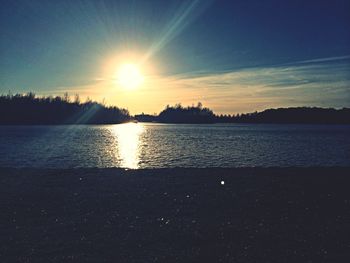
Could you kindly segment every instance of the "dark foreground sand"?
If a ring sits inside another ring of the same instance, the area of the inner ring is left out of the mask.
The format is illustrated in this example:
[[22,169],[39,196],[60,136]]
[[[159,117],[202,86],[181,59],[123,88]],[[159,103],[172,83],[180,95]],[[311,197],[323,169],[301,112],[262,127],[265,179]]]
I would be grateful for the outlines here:
[[171,169],[126,171],[118,169],[38,170],[32,169],[0,169],[0,262],[318,262],[350,262],[350,168],[261,169]]

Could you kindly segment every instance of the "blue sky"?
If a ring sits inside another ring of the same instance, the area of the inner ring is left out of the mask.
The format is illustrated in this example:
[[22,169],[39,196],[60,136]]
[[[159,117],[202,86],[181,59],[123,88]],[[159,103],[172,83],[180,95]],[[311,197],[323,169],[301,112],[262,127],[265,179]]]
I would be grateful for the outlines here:
[[[160,111],[166,104],[180,102],[187,104],[195,103],[199,100],[219,113],[232,113],[259,110],[270,107],[299,106],[350,107],[350,1],[271,1],[156,1],[17,1],[3,1],[0,13],[0,93],[33,91],[40,95],[61,94],[66,91],[92,97],[97,99],[106,98],[109,103],[129,108],[132,113]],[[110,58],[125,53],[131,53],[154,69],[150,74],[155,81],[137,91],[127,92],[109,83],[103,73],[104,63]]]

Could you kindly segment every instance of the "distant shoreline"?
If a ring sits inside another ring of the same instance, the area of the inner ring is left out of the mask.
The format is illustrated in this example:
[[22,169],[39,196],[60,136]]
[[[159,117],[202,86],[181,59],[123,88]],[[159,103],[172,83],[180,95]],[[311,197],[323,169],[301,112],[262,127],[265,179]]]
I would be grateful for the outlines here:
[[194,105],[185,107],[180,104],[176,104],[172,106],[167,105],[158,115],[152,115],[143,113],[132,116],[127,109],[119,108],[115,106],[106,106],[103,102],[99,103],[91,100],[81,103],[78,94],[72,102],[67,92],[63,97],[58,96],[38,97],[33,93],[29,92],[28,94],[0,95],[0,125],[49,125],[72,124],[116,124],[133,121],[181,124],[185,123],[192,124],[233,123],[260,123],[283,124],[350,124],[350,108],[335,109],[331,108],[307,107],[296,107],[269,109],[259,112],[248,113],[232,115],[228,114],[222,115],[215,114],[211,109],[203,106],[199,101],[195,107]]
[[[138,121],[138,122],[135,123],[158,124],[168,124],[177,125],[175,124],[184,125],[208,125],[227,124],[238,125],[242,124],[249,125],[313,125],[318,126],[316,125],[338,126],[336,125],[345,126],[349,126],[350,124],[350,123],[281,123],[265,122],[267,123],[259,122],[226,122],[204,123],[193,123],[179,122],[175,123],[165,122],[156,122]],[[69,126],[73,125],[84,126],[94,126],[113,125],[126,124],[130,123],[134,123],[136,122],[130,121],[126,122],[116,123],[101,123],[97,124],[91,123],[68,123],[46,124],[38,124],[34,123],[30,124],[6,124],[0,123],[0,127],[3,126]]]

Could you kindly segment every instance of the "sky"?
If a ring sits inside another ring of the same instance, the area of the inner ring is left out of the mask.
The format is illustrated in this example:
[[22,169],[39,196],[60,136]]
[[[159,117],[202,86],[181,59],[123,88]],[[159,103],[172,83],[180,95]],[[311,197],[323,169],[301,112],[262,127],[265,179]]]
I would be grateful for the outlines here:
[[[232,1],[197,0],[191,1],[168,0],[138,1],[102,1],[68,1],[2,0],[0,12],[0,94],[34,92],[39,96],[70,94],[80,94],[81,98],[89,97],[98,101],[106,100],[107,104],[127,108],[133,114],[142,113],[157,113],[169,104],[181,103],[185,105],[195,104],[199,101],[219,114],[250,112],[269,108],[299,106],[313,106],[341,108],[350,106],[350,0],[316,1],[277,1],[273,0],[259,1],[252,0]],[[124,63],[134,63],[143,75],[142,84],[132,89],[122,87],[116,79],[118,68]]]

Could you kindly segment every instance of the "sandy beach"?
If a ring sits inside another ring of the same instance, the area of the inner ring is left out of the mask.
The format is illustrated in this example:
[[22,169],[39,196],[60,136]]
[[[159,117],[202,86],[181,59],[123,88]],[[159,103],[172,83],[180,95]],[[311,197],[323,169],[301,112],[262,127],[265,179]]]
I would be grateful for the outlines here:
[[138,170],[108,169],[68,169],[64,170],[36,169],[19,169],[1,168],[0,173],[0,262],[7,262],[349,262],[350,258],[350,168],[254,168],[220,169],[172,169]]

